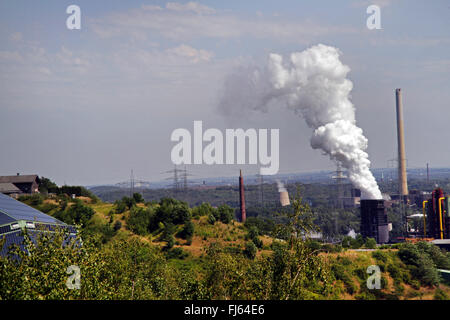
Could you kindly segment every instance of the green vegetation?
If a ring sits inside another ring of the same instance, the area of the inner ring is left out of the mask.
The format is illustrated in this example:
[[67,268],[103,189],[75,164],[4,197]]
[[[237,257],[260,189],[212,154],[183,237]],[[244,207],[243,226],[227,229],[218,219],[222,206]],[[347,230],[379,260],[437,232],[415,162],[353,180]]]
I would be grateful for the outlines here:
[[[265,217],[249,217],[244,225],[233,219],[234,209],[224,204],[215,208],[205,201],[192,208],[185,202],[169,198],[144,203],[139,196],[125,197],[111,204],[85,198],[75,199],[62,194],[54,196],[35,195],[21,200],[68,223],[78,224],[80,240],[63,245],[64,233],[44,234],[38,240],[36,245],[29,241],[30,255],[18,250],[11,252],[20,258],[0,258],[0,299],[283,299],[449,299],[450,288],[441,283],[436,268],[450,269],[450,255],[429,243],[387,245],[372,251],[353,251],[354,247],[372,249],[376,247],[373,239],[345,237],[341,245],[325,244],[307,237],[313,231],[317,231],[317,211],[299,196],[293,199],[290,210],[281,209],[272,221]],[[81,274],[81,290],[69,290],[66,286],[68,275],[65,270],[71,265],[79,266]],[[380,266],[382,290],[368,290],[366,283],[369,276],[366,269],[371,265]]]

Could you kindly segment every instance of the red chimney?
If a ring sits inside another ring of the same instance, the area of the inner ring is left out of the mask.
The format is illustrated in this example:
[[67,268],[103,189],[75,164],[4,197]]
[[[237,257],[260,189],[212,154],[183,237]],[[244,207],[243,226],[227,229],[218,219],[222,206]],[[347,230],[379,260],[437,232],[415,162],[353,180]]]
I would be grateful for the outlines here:
[[240,170],[239,184],[240,202],[241,221],[241,222],[245,222],[246,218],[245,200],[244,189],[244,185],[243,181],[242,170]]

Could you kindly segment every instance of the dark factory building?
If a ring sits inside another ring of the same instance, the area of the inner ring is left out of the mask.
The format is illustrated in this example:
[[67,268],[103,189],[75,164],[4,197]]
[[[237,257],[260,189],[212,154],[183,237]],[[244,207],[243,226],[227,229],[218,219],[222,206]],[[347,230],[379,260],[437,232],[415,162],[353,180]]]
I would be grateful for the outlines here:
[[384,204],[384,200],[361,200],[361,236],[366,237],[374,238],[377,243],[385,243],[389,242],[389,228],[388,219],[385,206]]

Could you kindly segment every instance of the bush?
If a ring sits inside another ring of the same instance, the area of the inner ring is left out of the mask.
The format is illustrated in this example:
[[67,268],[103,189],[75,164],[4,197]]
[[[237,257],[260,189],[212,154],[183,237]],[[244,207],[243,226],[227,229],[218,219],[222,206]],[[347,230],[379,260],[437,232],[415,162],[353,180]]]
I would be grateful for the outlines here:
[[181,248],[173,248],[171,249],[166,251],[166,255],[165,253],[167,259],[178,259],[182,260],[189,256],[190,255]]
[[225,204],[224,204],[220,206],[219,205],[217,212],[218,210],[219,219],[222,223],[227,224],[231,222],[233,218],[233,215],[234,211],[232,208]]
[[368,238],[366,239],[364,244],[365,248],[371,249],[375,249],[376,247],[376,240],[373,238]]
[[357,249],[361,248],[364,244],[364,240],[362,236],[363,235],[358,234],[355,239],[352,239],[351,242],[351,248],[353,249]]
[[407,265],[413,277],[418,280],[424,285],[433,286],[439,284],[439,275],[437,270],[431,258],[427,253],[422,250],[421,246],[417,246],[409,243],[405,243],[401,248],[398,253],[399,258]]
[[126,211],[127,210],[127,206],[124,201],[118,200],[114,203],[115,208],[114,212],[118,214],[120,214]]
[[388,254],[380,250],[375,250],[377,251],[372,252],[372,257],[376,259],[378,261],[382,261],[380,262],[386,263],[388,259]]
[[438,287],[435,291],[434,295],[434,299],[437,300],[449,300],[449,297],[447,293],[441,289],[439,288]]
[[152,229],[156,229],[159,222],[166,224],[168,223],[176,225],[184,224],[191,219],[191,215],[189,206],[184,202],[169,198],[164,198],[160,200],[159,206],[156,210],[155,215],[155,223],[152,227]]
[[187,221],[184,227],[180,233],[180,237],[184,239],[191,240],[194,234],[194,225],[191,221]]
[[333,273],[336,280],[341,280],[344,284],[346,290],[349,294],[353,294],[356,292],[357,288],[355,284],[350,276],[346,271],[346,269],[343,265],[339,264],[333,264],[331,270]]
[[212,214],[215,209],[208,203],[203,202],[202,204],[192,209],[192,216],[197,217],[203,216],[207,216],[210,214]]
[[61,220],[66,223],[71,224],[76,224],[80,225],[85,226],[95,213],[92,208],[84,205],[81,200],[76,200],[74,204],[68,207],[65,211],[61,211],[54,215],[56,218]]
[[82,234],[83,238],[88,238],[94,243],[98,245],[107,243],[116,233],[117,231],[109,224],[102,224],[96,223],[91,221],[82,231]]
[[253,242],[254,241],[248,241],[245,246],[245,248],[243,251],[244,255],[248,258],[252,260],[255,259],[257,251],[257,248]]
[[215,216],[211,213],[210,215],[209,213],[208,219],[208,223],[214,225],[216,221],[216,220]]
[[143,203],[144,201],[144,200],[143,196],[139,193],[133,193],[133,196],[132,196],[135,203]]
[[150,208],[146,209],[134,207],[130,211],[129,216],[127,220],[127,228],[136,234],[144,236],[144,235],[148,234],[150,226],[154,218],[154,213]]
[[114,231],[116,232],[121,229],[122,225],[123,224],[119,221],[116,221],[113,227]]

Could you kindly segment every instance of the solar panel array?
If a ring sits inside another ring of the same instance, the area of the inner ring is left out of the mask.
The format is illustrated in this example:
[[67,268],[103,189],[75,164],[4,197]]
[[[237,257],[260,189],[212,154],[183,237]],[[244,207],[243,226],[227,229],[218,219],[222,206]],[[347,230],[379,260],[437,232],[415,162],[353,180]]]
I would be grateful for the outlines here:
[[64,224],[60,221],[33,208],[6,195],[0,193],[0,225],[12,222],[15,220],[24,220],[41,222],[59,224]]
[[[66,224],[25,204],[10,197],[0,193],[0,240],[5,239],[4,247],[0,247],[0,256],[6,256],[10,246],[14,244],[19,246],[22,250],[26,251],[23,242],[24,241],[23,230],[16,221],[23,220],[27,221],[26,226],[26,230],[31,240],[35,243],[37,235],[43,232],[53,232],[62,227],[62,228],[70,233],[69,238],[75,239],[76,229],[72,226]],[[63,243],[65,246],[68,242],[67,238]]]

